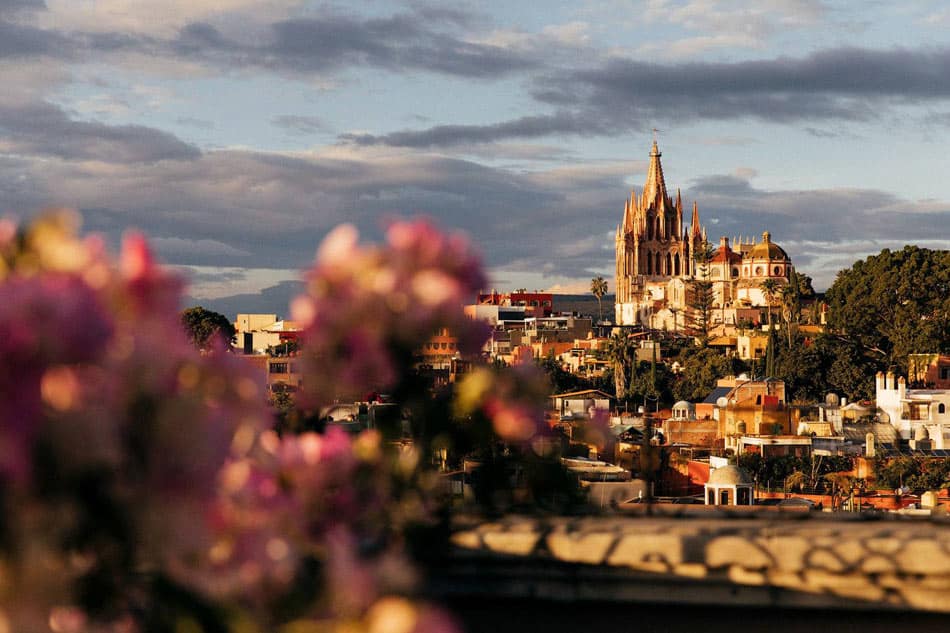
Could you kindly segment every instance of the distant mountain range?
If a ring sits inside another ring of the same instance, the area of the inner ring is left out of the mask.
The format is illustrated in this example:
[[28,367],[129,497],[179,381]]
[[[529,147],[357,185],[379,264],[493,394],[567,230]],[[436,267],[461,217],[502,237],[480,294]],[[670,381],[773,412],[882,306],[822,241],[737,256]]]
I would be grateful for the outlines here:
[[[290,318],[289,305],[292,298],[304,291],[304,284],[300,281],[285,281],[277,285],[263,289],[260,293],[239,294],[215,299],[199,299],[189,296],[183,297],[182,306],[187,307],[199,305],[207,309],[220,313],[233,320],[240,313],[277,314],[279,318]],[[554,294],[553,309],[557,312],[571,312],[598,318],[598,302],[592,294]],[[614,307],[614,294],[607,294],[602,299],[603,316],[612,318]]]
[[[553,309],[558,312],[572,312],[593,317],[598,319],[598,301],[592,294],[554,294]],[[615,297],[612,293],[602,297],[601,301],[602,313],[604,317],[612,319],[614,312],[614,303]]]
[[259,293],[240,294],[214,299],[198,299],[188,296],[183,298],[183,308],[198,305],[224,315],[230,319],[234,320],[238,314],[277,314],[279,318],[290,318],[289,306],[292,299],[304,291],[304,285],[302,281],[291,280],[282,282],[277,285],[266,288]]

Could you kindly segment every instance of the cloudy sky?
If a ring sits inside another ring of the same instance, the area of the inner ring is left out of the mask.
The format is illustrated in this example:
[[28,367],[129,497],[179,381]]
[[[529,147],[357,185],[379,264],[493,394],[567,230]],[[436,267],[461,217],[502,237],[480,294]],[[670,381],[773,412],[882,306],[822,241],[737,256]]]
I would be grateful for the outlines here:
[[163,259],[188,273],[194,298],[208,300],[284,287],[311,259],[319,240],[338,222],[353,222],[372,240],[390,217],[425,215],[472,235],[499,289],[586,290],[593,275],[613,276],[613,235],[629,190],[642,187],[653,127],[658,129],[667,184],[698,205],[710,238],[770,232],[821,290],[857,258],[912,242],[933,248],[950,248],[950,11],[944,2],[823,2],[819,0],[590,0],[458,3],[417,0],[316,1],[302,0],[0,0],[0,214],[27,218],[50,204],[80,208],[87,230],[102,232],[114,241],[131,226],[146,231]]

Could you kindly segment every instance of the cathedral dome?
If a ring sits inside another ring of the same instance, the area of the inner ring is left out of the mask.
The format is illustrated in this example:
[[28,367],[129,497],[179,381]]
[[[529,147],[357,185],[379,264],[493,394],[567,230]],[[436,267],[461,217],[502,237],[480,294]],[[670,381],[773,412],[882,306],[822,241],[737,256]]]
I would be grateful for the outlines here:
[[755,259],[781,260],[788,261],[788,256],[784,250],[775,243],[770,241],[770,233],[767,231],[763,233],[763,240],[754,246],[749,252],[749,257]]

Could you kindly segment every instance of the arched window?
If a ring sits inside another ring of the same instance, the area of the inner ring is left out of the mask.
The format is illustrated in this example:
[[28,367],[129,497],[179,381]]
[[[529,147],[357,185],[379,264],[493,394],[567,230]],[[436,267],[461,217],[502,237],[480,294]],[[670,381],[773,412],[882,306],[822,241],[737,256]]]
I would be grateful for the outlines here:
[[735,278],[739,277],[739,271],[738,267],[733,267],[732,270],[732,276]]
[[666,258],[666,264],[665,275],[671,275],[673,268],[672,261],[672,257],[670,253],[667,253]]
[[757,266],[756,268],[755,266],[755,275],[757,276],[761,276],[763,272],[763,270],[761,266]]
[[646,275],[653,275],[653,259],[652,254],[648,252],[646,255]]
[[774,275],[779,276],[782,274],[782,270],[780,266],[774,266],[773,271]]
[[944,403],[940,403],[938,406],[938,414],[944,414],[946,411],[946,407]]
[[661,255],[658,251],[655,255],[655,264],[654,262],[655,273],[658,275],[662,275],[661,262]]
[[674,264],[675,270],[674,274],[678,277],[681,273],[680,272],[681,268],[680,261],[680,257],[678,254],[674,259]]
[[648,218],[647,223],[647,236],[649,240],[652,240],[654,236],[653,229],[654,229],[654,225],[652,219]]

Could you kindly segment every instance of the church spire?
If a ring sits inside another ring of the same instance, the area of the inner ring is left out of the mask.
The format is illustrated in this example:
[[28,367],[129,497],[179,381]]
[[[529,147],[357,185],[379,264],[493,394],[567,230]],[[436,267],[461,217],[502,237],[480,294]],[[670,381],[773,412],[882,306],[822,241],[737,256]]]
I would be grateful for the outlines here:
[[650,155],[650,160],[647,177],[642,196],[642,201],[641,208],[647,209],[655,200],[658,208],[666,198],[667,192],[660,160],[661,154],[658,149],[656,140],[654,139]]
[[694,200],[693,206],[691,224],[691,229],[692,237],[698,237],[700,234],[699,216],[698,211],[698,205]]

